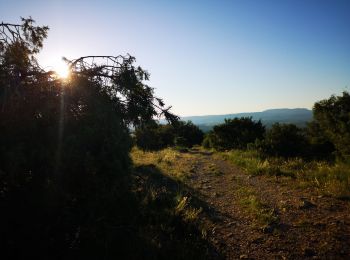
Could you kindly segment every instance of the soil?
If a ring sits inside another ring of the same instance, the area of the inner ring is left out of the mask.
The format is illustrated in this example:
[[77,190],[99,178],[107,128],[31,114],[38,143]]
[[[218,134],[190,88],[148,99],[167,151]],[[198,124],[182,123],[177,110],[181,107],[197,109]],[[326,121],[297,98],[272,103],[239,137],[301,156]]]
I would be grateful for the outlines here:
[[[350,202],[324,196],[315,188],[306,188],[299,185],[298,180],[286,177],[256,176],[251,176],[222,157],[197,149],[192,149],[185,153],[180,152],[175,165],[190,164],[189,173],[183,182],[188,186],[190,195],[204,202],[203,210],[200,216],[201,221],[205,224],[207,231],[207,238],[217,251],[221,253],[226,259],[350,259]],[[272,223],[263,226],[257,219],[259,213],[250,211],[242,202],[243,198],[248,198],[252,193],[265,209],[270,212],[277,219]],[[191,154],[191,160],[187,155]]]

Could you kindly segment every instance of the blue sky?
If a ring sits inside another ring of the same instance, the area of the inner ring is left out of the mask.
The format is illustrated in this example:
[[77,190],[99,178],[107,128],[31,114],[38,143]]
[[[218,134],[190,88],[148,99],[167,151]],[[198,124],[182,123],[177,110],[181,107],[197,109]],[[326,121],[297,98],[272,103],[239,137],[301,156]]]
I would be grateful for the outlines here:
[[136,57],[138,64],[151,73],[149,85],[155,88],[155,93],[172,106],[175,113],[184,116],[189,115],[222,114],[239,112],[260,111],[270,108],[289,108],[302,107],[311,108],[314,102],[349,89],[350,85],[350,1],[295,0],[291,1],[280,0],[270,1],[181,1],[132,1],[72,1],[26,1],[0,0],[0,19],[7,22],[18,22],[20,16],[26,17],[30,15],[41,25],[49,25],[50,29],[49,35],[39,59],[43,66],[51,66],[62,57],[75,58],[85,55],[115,55],[129,53]]

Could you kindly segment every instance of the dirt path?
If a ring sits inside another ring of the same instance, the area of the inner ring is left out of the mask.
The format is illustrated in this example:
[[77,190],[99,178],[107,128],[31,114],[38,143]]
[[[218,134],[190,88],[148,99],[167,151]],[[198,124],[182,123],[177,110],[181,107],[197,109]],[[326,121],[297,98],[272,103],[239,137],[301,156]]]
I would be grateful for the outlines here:
[[184,182],[195,190],[196,195],[209,204],[210,208],[203,213],[210,229],[208,236],[217,249],[224,253],[228,259],[302,259],[306,258],[319,259],[350,259],[350,206],[349,202],[321,196],[316,190],[298,188],[296,181],[288,178],[276,178],[264,176],[251,177],[220,157],[196,150],[191,150],[190,153],[195,156],[190,177]]
[[[256,176],[252,177],[219,156],[209,152],[193,149],[186,153],[178,153],[172,158],[168,159],[156,156],[149,161],[142,163],[153,163],[160,166],[163,171],[180,171],[187,176],[182,180],[188,187],[192,197],[197,198],[205,204],[200,217],[207,229],[207,237],[211,244],[228,259],[350,259],[350,202],[322,196],[314,189],[300,187],[298,181],[285,177]],[[145,160],[145,155],[141,160]]]

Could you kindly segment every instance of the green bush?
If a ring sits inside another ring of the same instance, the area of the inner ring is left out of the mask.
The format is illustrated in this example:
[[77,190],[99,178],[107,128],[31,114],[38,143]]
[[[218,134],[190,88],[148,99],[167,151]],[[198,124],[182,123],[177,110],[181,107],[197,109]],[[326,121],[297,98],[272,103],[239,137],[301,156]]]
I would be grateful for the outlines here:
[[243,118],[225,119],[225,123],[218,125],[214,126],[213,130],[207,135],[204,144],[206,146],[217,149],[246,149],[248,144],[253,143],[258,139],[262,139],[265,132],[265,128],[260,121],[253,121],[252,118],[246,117],[241,117]]
[[332,161],[334,161],[335,157],[335,152],[336,150],[334,144],[326,137],[324,132],[320,127],[320,125],[315,121],[313,121],[308,123],[306,130],[306,134],[309,144],[310,142],[310,147],[309,156],[310,158],[327,160]]
[[302,157],[308,154],[309,145],[306,137],[303,130],[299,128],[293,124],[283,124],[275,123],[266,133],[264,140],[257,142],[257,146],[260,151],[265,155],[271,156],[292,157]]
[[179,145],[186,147],[191,147],[194,145],[199,145],[202,143],[204,134],[199,128],[190,121],[186,122],[180,121],[175,127],[174,131],[176,136],[176,139]]
[[135,144],[141,149],[145,151],[154,151],[158,150],[174,145],[174,137],[175,139],[174,129],[172,125],[161,125],[155,122],[152,122],[147,125],[143,127],[137,128],[134,133],[135,137]]
[[318,128],[318,132],[322,135],[323,139],[333,144],[339,156],[345,159],[350,159],[350,94],[344,91],[342,96],[332,96],[328,99],[317,102],[313,107],[314,123]]
[[215,134],[212,132],[210,132],[206,134],[203,140],[202,145],[203,147],[208,149],[210,148],[214,148],[214,147],[216,143],[217,142],[215,138],[216,138]]
[[191,122],[184,122],[180,121],[173,125],[169,124],[165,125],[158,124],[154,121],[146,126],[135,129],[135,142],[138,147],[143,150],[148,151],[164,149],[164,148],[175,145],[183,147],[191,147],[196,144],[201,144],[203,137],[203,132],[195,125]]

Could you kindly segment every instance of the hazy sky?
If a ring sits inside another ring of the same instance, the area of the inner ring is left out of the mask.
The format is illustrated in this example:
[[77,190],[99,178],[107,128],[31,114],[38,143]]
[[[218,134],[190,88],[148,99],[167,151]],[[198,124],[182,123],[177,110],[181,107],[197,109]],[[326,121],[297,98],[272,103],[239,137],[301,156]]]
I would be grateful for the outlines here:
[[0,0],[0,21],[19,23],[19,16],[25,17],[32,16],[39,25],[46,25],[50,27],[49,36],[39,59],[44,66],[54,65],[63,56],[71,59],[86,55],[115,55],[129,53],[136,57],[138,64],[151,73],[150,86],[156,88],[156,94],[173,106],[173,111],[180,115],[196,115],[259,111],[270,108],[289,108],[302,107],[311,108],[314,102],[349,89],[350,85],[350,1],[277,0],[273,1],[221,1],[217,0],[207,1],[151,1],[103,1],[57,1],[53,0],[35,1]]

